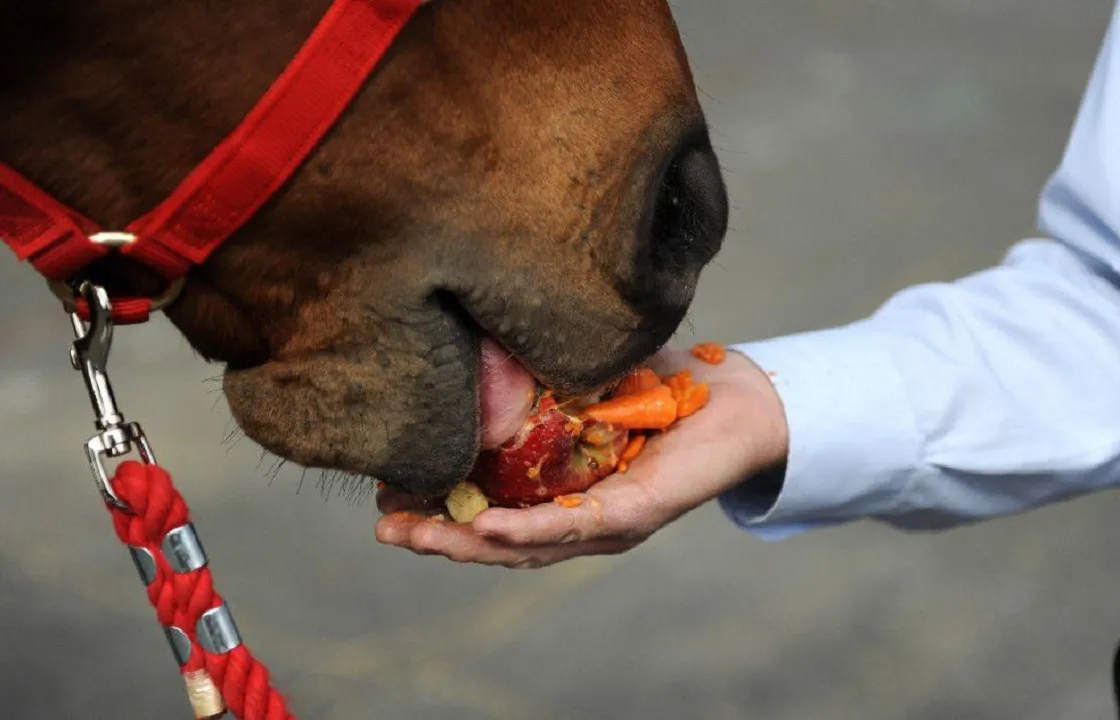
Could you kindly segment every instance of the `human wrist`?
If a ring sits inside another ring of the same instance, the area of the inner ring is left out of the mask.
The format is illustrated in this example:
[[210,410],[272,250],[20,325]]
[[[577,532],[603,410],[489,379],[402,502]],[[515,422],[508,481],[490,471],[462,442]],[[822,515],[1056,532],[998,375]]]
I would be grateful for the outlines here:
[[745,440],[750,445],[749,461],[744,478],[748,479],[757,476],[780,476],[788,460],[789,448],[789,427],[782,400],[769,375],[746,354],[733,348],[728,354],[728,362],[736,364],[737,385],[742,393],[741,405],[744,416],[740,425],[746,432]]
[[[908,340],[868,321],[842,327],[774,338],[730,347],[769,373],[787,420],[786,440],[780,444],[787,458],[784,473],[773,461],[777,453],[760,451],[756,475],[745,475],[742,482],[721,497],[721,503],[738,525],[754,528],[843,522],[865,517],[883,517],[898,512],[915,474],[922,471],[921,451],[923,438],[911,400],[914,390],[898,359],[906,354]],[[762,387],[759,397],[767,397]]]

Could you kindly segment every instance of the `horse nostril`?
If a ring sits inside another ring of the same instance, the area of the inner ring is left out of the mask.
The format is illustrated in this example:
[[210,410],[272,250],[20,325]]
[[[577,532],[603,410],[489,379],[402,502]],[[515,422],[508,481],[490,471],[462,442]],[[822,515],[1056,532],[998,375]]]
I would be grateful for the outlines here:
[[710,260],[719,249],[727,229],[729,211],[727,194],[718,160],[707,140],[685,146],[672,160],[662,177],[653,208],[650,239],[655,258],[676,268],[686,264],[702,264]]

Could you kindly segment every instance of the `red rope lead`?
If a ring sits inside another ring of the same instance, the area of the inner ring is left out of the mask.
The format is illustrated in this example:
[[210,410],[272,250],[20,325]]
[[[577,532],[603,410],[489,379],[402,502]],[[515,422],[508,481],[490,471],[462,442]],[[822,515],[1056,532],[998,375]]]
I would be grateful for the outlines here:
[[128,460],[119,466],[111,482],[114,491],[131,511],[124,511],[108,505],[117,536],[126,545],[147,549],[155,560],[155,578],[147,587],[148,596],[162,626],[180,628],[191,642],[190,656],[181,669],[184,674],[205,669],[221,693],[230,711],[241,720],[295,720],[281,695],[270,685],[268,669],[242,644],[223,654],[210,653],[200,644],[196,629],[200,617],[208,611],[222,606],[224,602],[213,586],[213,580],[208,566],[188,572],[175,572],[162,551],[163,539],[168,532],[190,522],[189,510],[167,471],[158,466]]

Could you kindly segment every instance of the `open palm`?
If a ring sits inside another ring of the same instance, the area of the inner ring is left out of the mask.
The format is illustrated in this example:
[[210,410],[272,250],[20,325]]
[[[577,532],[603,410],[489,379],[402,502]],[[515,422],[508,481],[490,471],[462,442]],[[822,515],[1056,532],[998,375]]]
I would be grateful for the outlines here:
[[422,503],[412,496],[388,488],[378,494],[378,507],[384,513],[376,525],[377,540],[425,555],[440,555],[457,562],[499,565],[514,568],[539,568],[581,556],[622,553],[639,545],[659,529],[757,473],[783,461],[786,452],[786,427],[779,400],[766,375],[745,357],[733,351],[722,365],[708,365],[677,349],[663,349],[650,364],[662,376],[689,368],[697,382],[707,382],[712,392],[708,406],[651,440],[626,474],[610,476],[581,495],[582,502],[571,508],[553,502],[525,509],[490,508],[480,514],[469,524],[437,520],[443,508]]

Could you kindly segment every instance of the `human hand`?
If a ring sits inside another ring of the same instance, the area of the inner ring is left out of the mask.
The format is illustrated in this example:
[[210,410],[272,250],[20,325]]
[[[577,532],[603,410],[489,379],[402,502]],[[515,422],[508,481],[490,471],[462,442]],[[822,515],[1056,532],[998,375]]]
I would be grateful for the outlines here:
[[377,540],[385,544],[402,547],[423,555],[441,555],[457,562],[535,569],[582,556],[622,553],[639,545],[661,528],[758,473],[783,463],[788,449],[787,428],[781,402],[768,377],[745,356],[731,351],[724,362],[715,366],[698,361],[685,351],[666,348],[651,360],[650,366],[663,377],[688,367],[697,382],[709,383],[711,398],[707,407],[650,440],[626,473],[613,475],[589,488],[576,508],[547,503],[525,509],[489,508],[468,524],[433,519],[443,508],[422,503],[412,496],[392,489],[381,489],[376,500],[383,515],[376,525]]

